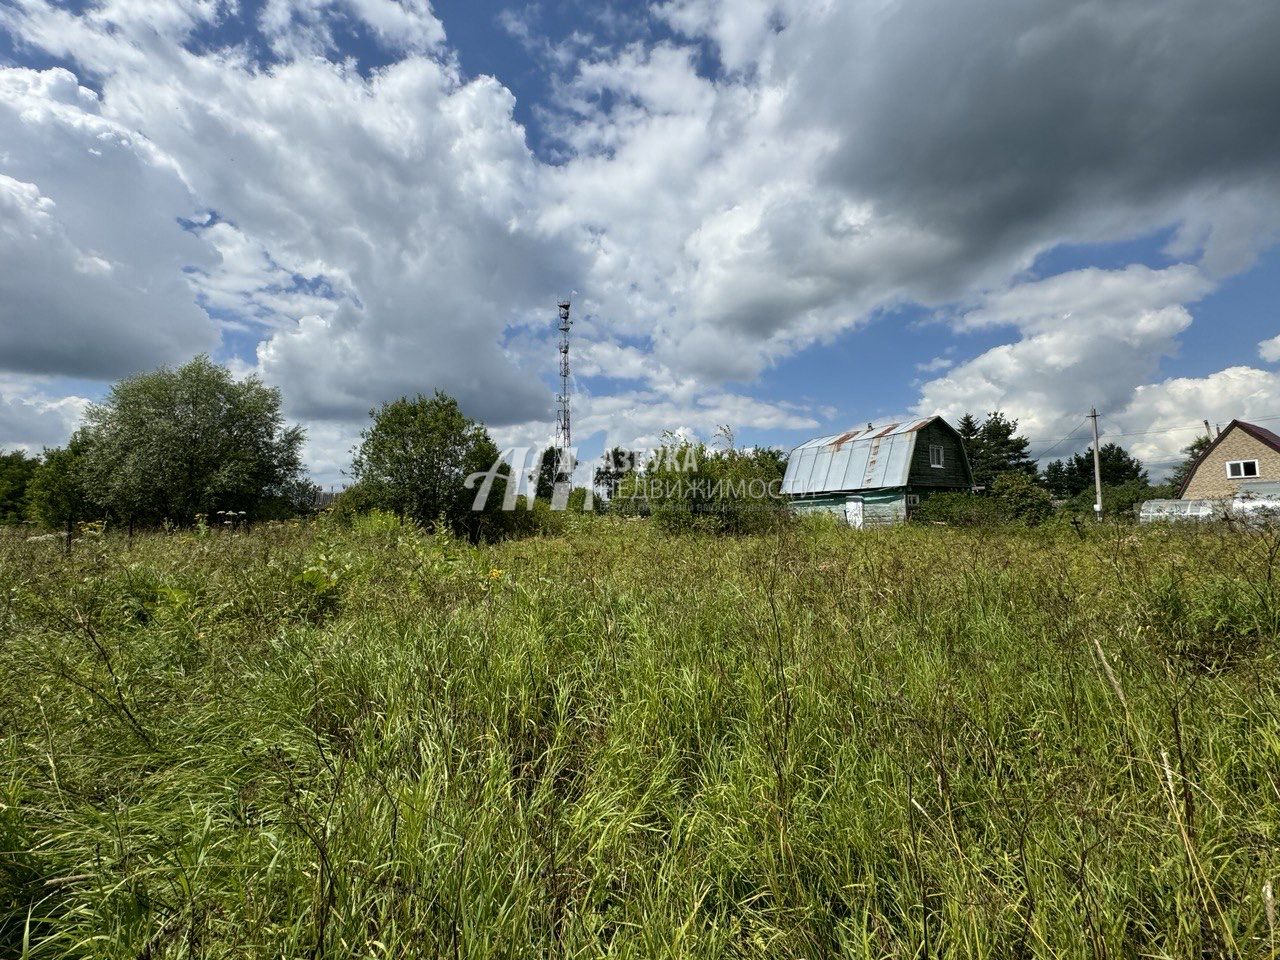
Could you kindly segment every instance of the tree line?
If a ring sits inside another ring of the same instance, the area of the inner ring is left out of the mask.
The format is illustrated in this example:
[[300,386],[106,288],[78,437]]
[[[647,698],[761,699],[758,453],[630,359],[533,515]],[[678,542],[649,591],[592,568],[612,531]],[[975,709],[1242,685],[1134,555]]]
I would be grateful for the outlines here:
[[[201,355],[177,369],[164,368],[118,381],[102,402],[88,406],[82,423],[63,447],[47,449],[37,458],[18,451],[0,454],[0,523],[30,521],[71,534],[78,524],[101,520],[123,529],[244,524],[296,516],[315,510],[320,490],[305,477],[301,455],[305,435],[302,427],[284,423],[280,393],[253,376],[237,380],[228,369]],[[430,397],[402,398],[371,411],[371,423],[352,455],[353,485],[340,497],[340,508],[349,513],[381,508],[430,527],[443,522],[454,532],[475,539],[498,534],[505,521],[499,513],[500,496],[483,511],[470,510],[474,494],[463,487],[469,473],[491,469],[500,452],[482,425],[464,416],[453,399],[438,392]]]
[[[123,528],[247,523],[293,516],[313,510],[320,490],[305,478],[301,457],[304,429],[284,422],[279,391],[250,376],[241,380],[203,355],[176,369],[164,368],[118,381],[101,403],[92,404],[66,445],[33,458],[18,450],[0,454],[0,524],[32,521],[70,533],[80,522],[102,520]],[[483,424],[465,416],[454,399],[438,391],[431,396],[403,397],[374,409],[352,457],[352,482],[334,506],[340,516],[382,509],[430,528],[440,524],[472,540],[496,538],[556,524],[546,509],[556,483],[571,474],[548,447],[529,476],[535,500],[516,511],[501,511],[502,492],[474,510],[475,492],[463,482],[472,474],[497,469],[504,484],[516,480]],[[707,491],[748,489],[756,479],[767,487],[782,478],[786,454],[774,448],[737,449],[727,428],[722,428],[718,444],[708,445],[668,437],[662,449],[678,459],[692,454],[697,468],[682,471],[681,499],[653,492],[678,487],[654,483],[671,472],[664,462],[646,466],[640,453],[619,448],[607,451],[592,471],[595,493],[617,510],[652,513],[669,526],[699,525],[727,531],[752,530],[769,519],[761,504],[712,498]],[[967,413],[957,424],[972,466],[976,493],[931,496],[921,512],[944,519],[969,516],[1038,521],[1059,508],[1092,512],[1093,462],[1090,450],[1050,462],[1041,470],[1029,455],[1030,441],[1018,433],[1018,421],[996,410],[981,419]],[[1184,451],[1187,458],[1166,484],[1152,485],[1143,464],[1115,442],[1100,447],[1104,510],[1114,516],[1147,499],[1172,496],[1208,440],[1203,437]],[[582,509],[589,493],[580,487],[570,494],[569,509]]]
[[223,367],[201,356],[175,371],[166,368],[118,381],[102,402],[88,406],[82,423],[63,448],[46,449],[40,458],[27,458],[21,467],[26,483],[7,487],[3,514],[14,521],[23,517],[70,532],[81,521],[108,520],[131,530],[137,526],[188,525],[198,522],[236,522],[294,513],[300,503],[313,498],[315,489],[302,475],[303,429],[283,423],[280,393],[253,377],[238,381]]
[[[1031,441],[1018,433],[1018,421],[998,410],[981,419],[967,412],[956,424],[969,458],[975,489],[972,493],[936,495],[923,502],[917,512],[919,519],[958,523],[1015,522],[1038,523],[1057,513],[1092,515],[1095,498],[1094,462],[1091,448],[1049,462],[1041,469],[1030,455]],[[1118,444],[1109,441],[1099,446],[1099,471],[1104,515],[1115,517],[1131,516],[1136,506],[1147,500],[1174,498],[1209,440],[1203,436],[1182,450],[1183,458],[1167,480],[1154,485],[1143,463]]]

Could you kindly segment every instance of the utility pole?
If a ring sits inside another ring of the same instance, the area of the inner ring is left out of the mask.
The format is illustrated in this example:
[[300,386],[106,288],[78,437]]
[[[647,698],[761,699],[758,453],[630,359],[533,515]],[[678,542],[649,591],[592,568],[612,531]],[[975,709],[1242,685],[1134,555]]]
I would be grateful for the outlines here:
[[1102,516],[1102,491],[1098,423],[1098,415],[1096,408],[1092,408],[1089,417],[1092,421],[1093,439],[1093,454],[1095,489],[1095,503],[1094,507],[1096,519],[1100,520]]

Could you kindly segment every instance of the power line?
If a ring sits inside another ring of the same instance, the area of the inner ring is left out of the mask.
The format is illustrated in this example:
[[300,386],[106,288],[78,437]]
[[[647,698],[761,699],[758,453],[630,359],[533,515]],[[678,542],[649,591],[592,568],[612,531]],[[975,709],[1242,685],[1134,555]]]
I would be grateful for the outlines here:
[[[1197,430],[1203,433],[1203,422],[1159,430],[1124,432],[1108,432],[1104,435],[1110,438],[1156,435],[1174,433],[1189,430]],[[1069,436],[1058,438],[1028,438],[1028,442],[1032,444],[1048,442],[1060,443],[1072,438],[1078,430],[1078,425]],[[1280,414],[1262,417],[1251,417],[1249,422],[1260,422],[1280,420]]]
[[[1087,417],[1082,419],[1078,425],[1067,435],[1060,438],[1045,450],[1037,455],[1035,459],[1042,459],[1050,454],[1062,444],[1069,440],[1074,438],[1080,427],[1084,426],[1088,419]],[[1027,441],[1031,444],[1044,441],[1035,439]]]
[[1160,430],[1139,431],[1131,432],[1107,432],[1107,437],[1131,437],[1140,436],[1163,435],[1191,430],[1204,433],[1204,425],[1201,421],[1194,424]]
[[[1193,429],[1203,432],[1204,428],[1203,422],[1196,423],[1184,426],[1158,430],[1119,433],[1107,434],[1112,437],[1125,437],[1154,435],[1178,432]],[[1262,417],[1252,417],[1249,422],[1280,420],[1280,415]]]
[[[1077,424],[1068,435],[1061,437],[1050,437],[1028,438],[1028,442],[1033,443],[1062,442],[1072,437],[1079,430],[1080,424]],[[1067,413],[1060,417],[1055,419],[1055,423],[1073,416],[1082,416],[1087,420],[1087,415]]]

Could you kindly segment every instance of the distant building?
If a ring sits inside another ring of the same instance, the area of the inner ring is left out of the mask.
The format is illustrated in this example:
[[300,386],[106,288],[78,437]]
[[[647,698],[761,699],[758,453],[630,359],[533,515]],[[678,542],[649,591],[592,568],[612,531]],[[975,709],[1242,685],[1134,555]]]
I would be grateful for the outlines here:
[[896,523],[908,519],[911,509],[934,492],[970,490],[973,477],[962,440],[956,429],[938,416],[905,422],[875,425],[809,441],[795,448],[788,459],[782,490],[797,512],[835,512],[856,527]]
[[313,509],[318,511],[327,509],[333,506],[339,496],[346,489],[345,487],[340,490],[331,489],[327,490],[322,489],[317,491],[313,504]]
[[1234,419],[1208,446],[1189,473],[1177,497],[1182,500],[1224,500],[1234,498],[1244,490],[1258,486],[1258,481],[1280,481],[1280,435],[1253,424]]

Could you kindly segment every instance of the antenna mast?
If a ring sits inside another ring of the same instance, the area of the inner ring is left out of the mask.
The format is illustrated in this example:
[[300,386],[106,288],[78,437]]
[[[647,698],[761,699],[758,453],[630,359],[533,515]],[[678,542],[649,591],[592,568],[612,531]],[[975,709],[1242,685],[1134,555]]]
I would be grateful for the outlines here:
[[558,307],[559,313],[560,393],[558,397],[559,408],[557,419],[555,445],[557,455],[556,478],[557,482],[570,479],[574,465],[570,462],[571,438],[569,333],[572,322],[570,318],[570,300],[559,300]]

